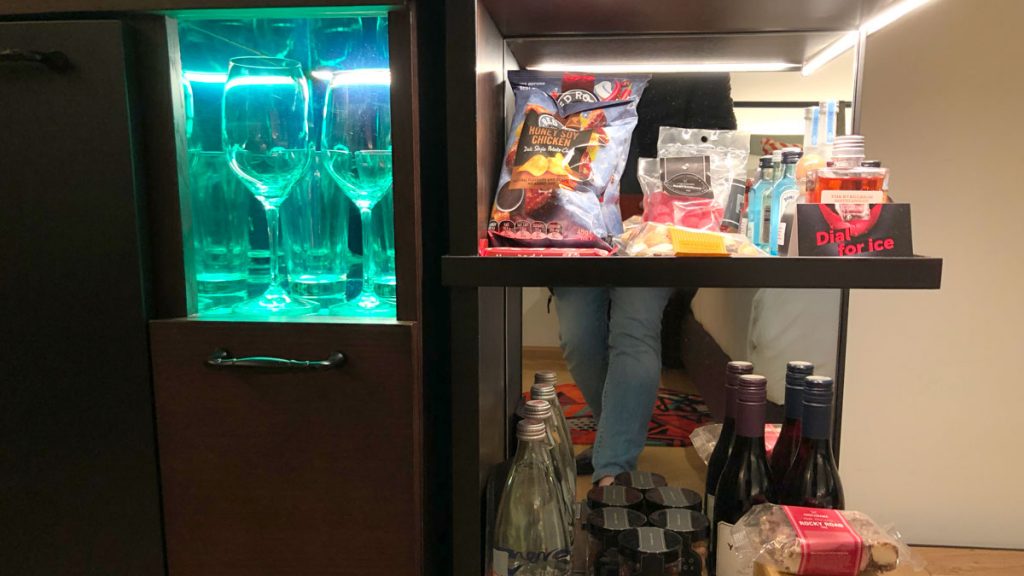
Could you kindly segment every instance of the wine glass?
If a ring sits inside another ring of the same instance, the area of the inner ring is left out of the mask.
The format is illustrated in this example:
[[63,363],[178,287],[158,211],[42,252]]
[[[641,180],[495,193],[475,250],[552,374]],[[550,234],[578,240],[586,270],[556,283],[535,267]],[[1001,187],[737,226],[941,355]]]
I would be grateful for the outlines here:
[[375,294],[374,286],[375,276],[374,264],[375,234],[372,215],[373,208],[388,191],[392,184],[391,122],[390,115],[390,72],[386,69],[359,69],[339,72],[334,75],[327,89],[322,135],[322,148],[326,155],[328,171],[360,211],[363,256],[361,292],[356,298],[331,309],[343,314],[374,314],[387,313],[393,310]]
[[268,225],[270,261],[270,283],[263,295],[235,306],[235,312],[248,315],[302,315],[316,312],[319,307],[316,303],[291,297],[280,282],[278,262],[279,250],[279,209],[293,186],[308,168],[313,153],[308,132],[309,90],[300,62],[288,59],[265,57],[238,57],[230,60],[223,98],[223,145],[230,167],[264,207]]

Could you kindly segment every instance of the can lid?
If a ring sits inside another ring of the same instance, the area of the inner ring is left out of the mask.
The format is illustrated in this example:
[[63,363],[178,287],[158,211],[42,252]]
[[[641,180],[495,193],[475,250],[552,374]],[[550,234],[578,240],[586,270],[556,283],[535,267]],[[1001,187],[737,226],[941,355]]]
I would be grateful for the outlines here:
[[533,441],[546,439],[546,426],[542,421],[531,419],[520,420],[517,426],[517,439],[522,440]]
[[654,560],[659,560],[664,563],[672,563],[679,559],[682,545],[682,538],[675,533],[656,527],[640,527],[630,529],[621,533],[619,537],[619,550],[622,555],[634,562],[639,563],[650,557]]
[[600,537],[605,537],[617,534],[627,529],[643,526],[646,522],[646,517],[641,513],[635,510],[619,507],[606,507],[590,512],[587,517],[586,527],[590,533]]
[[759,163],[759,168],[771,168],[773,164],[771,155],[760,156]]
[[614,481],[616,485],[631,487],[641,491],[645,491],[662,486],[667,486],[667,482],[663,475],[655,473],[643,471],[634,471],[630,472],[623,472],[616,475]]
[[587,495],[587,501],[588,505],[591,509],[595,509],[607,507],[619,507],[636,508],[643,499],[642,493],[635,489],[627,486],[615,485],[608,486],[597,486],[592,488]]
[[678,487],[660,486],[647,491],[644,496],[646,500],[663,508],[699,508],[701,504],[701,496],[696,491]]
[[529,400],[524,404],[523,415],[526,418],[531,418],[543,421],[550,417],[552,412],[550,404],[544,400]]
[[675,533],[684,537],[688,537],[691,542],[707,539],[709,532],[709,522],[703,514],[692,510],[684,509],[664,509],[651,514],[649,518],[652,525]]

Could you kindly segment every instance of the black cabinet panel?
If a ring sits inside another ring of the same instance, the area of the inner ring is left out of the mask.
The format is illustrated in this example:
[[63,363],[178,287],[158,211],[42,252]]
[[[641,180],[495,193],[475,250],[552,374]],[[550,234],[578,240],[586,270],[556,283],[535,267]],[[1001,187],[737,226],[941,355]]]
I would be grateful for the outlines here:
[[[124,40],[120,22],[0,23],[0,49],[20,49],[29,62],[0,62],[0,316],[3,325],[0,359],[0,573],[24,575],[79,574],[149,576],[164,573],[142,263],[132,144],[126,90]],[[67,70],[31,60],[34,52],[63,52],[71,66]]]

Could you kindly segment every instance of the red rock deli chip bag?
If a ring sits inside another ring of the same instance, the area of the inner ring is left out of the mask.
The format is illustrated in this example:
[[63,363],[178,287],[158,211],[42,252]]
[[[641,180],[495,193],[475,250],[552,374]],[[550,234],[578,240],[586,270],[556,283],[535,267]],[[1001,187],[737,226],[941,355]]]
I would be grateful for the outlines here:
[[515,112],[506,148],[488,230],[490,245],[497,247],[610,248],[609,237],[623,233],[619,206],[619,183],[626,161],[632,132],[637,122],[636,105],[650,77],[646,75],[609,76],[539,71],[510,71],[508,76],[515,95]]

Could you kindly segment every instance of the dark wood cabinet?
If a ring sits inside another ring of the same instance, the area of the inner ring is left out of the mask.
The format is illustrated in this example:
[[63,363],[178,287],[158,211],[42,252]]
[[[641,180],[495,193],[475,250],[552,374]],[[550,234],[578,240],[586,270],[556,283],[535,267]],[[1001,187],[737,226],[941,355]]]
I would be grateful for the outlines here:
[[124,30],[120,21],[0,23],[0,49],[9,51],[0,65],[0,310],[3,335],[0,350],[0,574],[37,575],[158,576],[164,572],[147,335],[147,300],[135,160],[126,79]]
[[[421,513],[420,393],[418,389],[418,325],[411,323],[376,325],[233,323],[190,321],[156,321],[150,326],[165,515],[169,574],[175,575],[326,574],[420,574],[423,519]],[[263,356],[320,361],[336,351],[345,354],[345,364],[333,369],[214,367],[207,364],[208,357],[219,348],[237,356]]]

